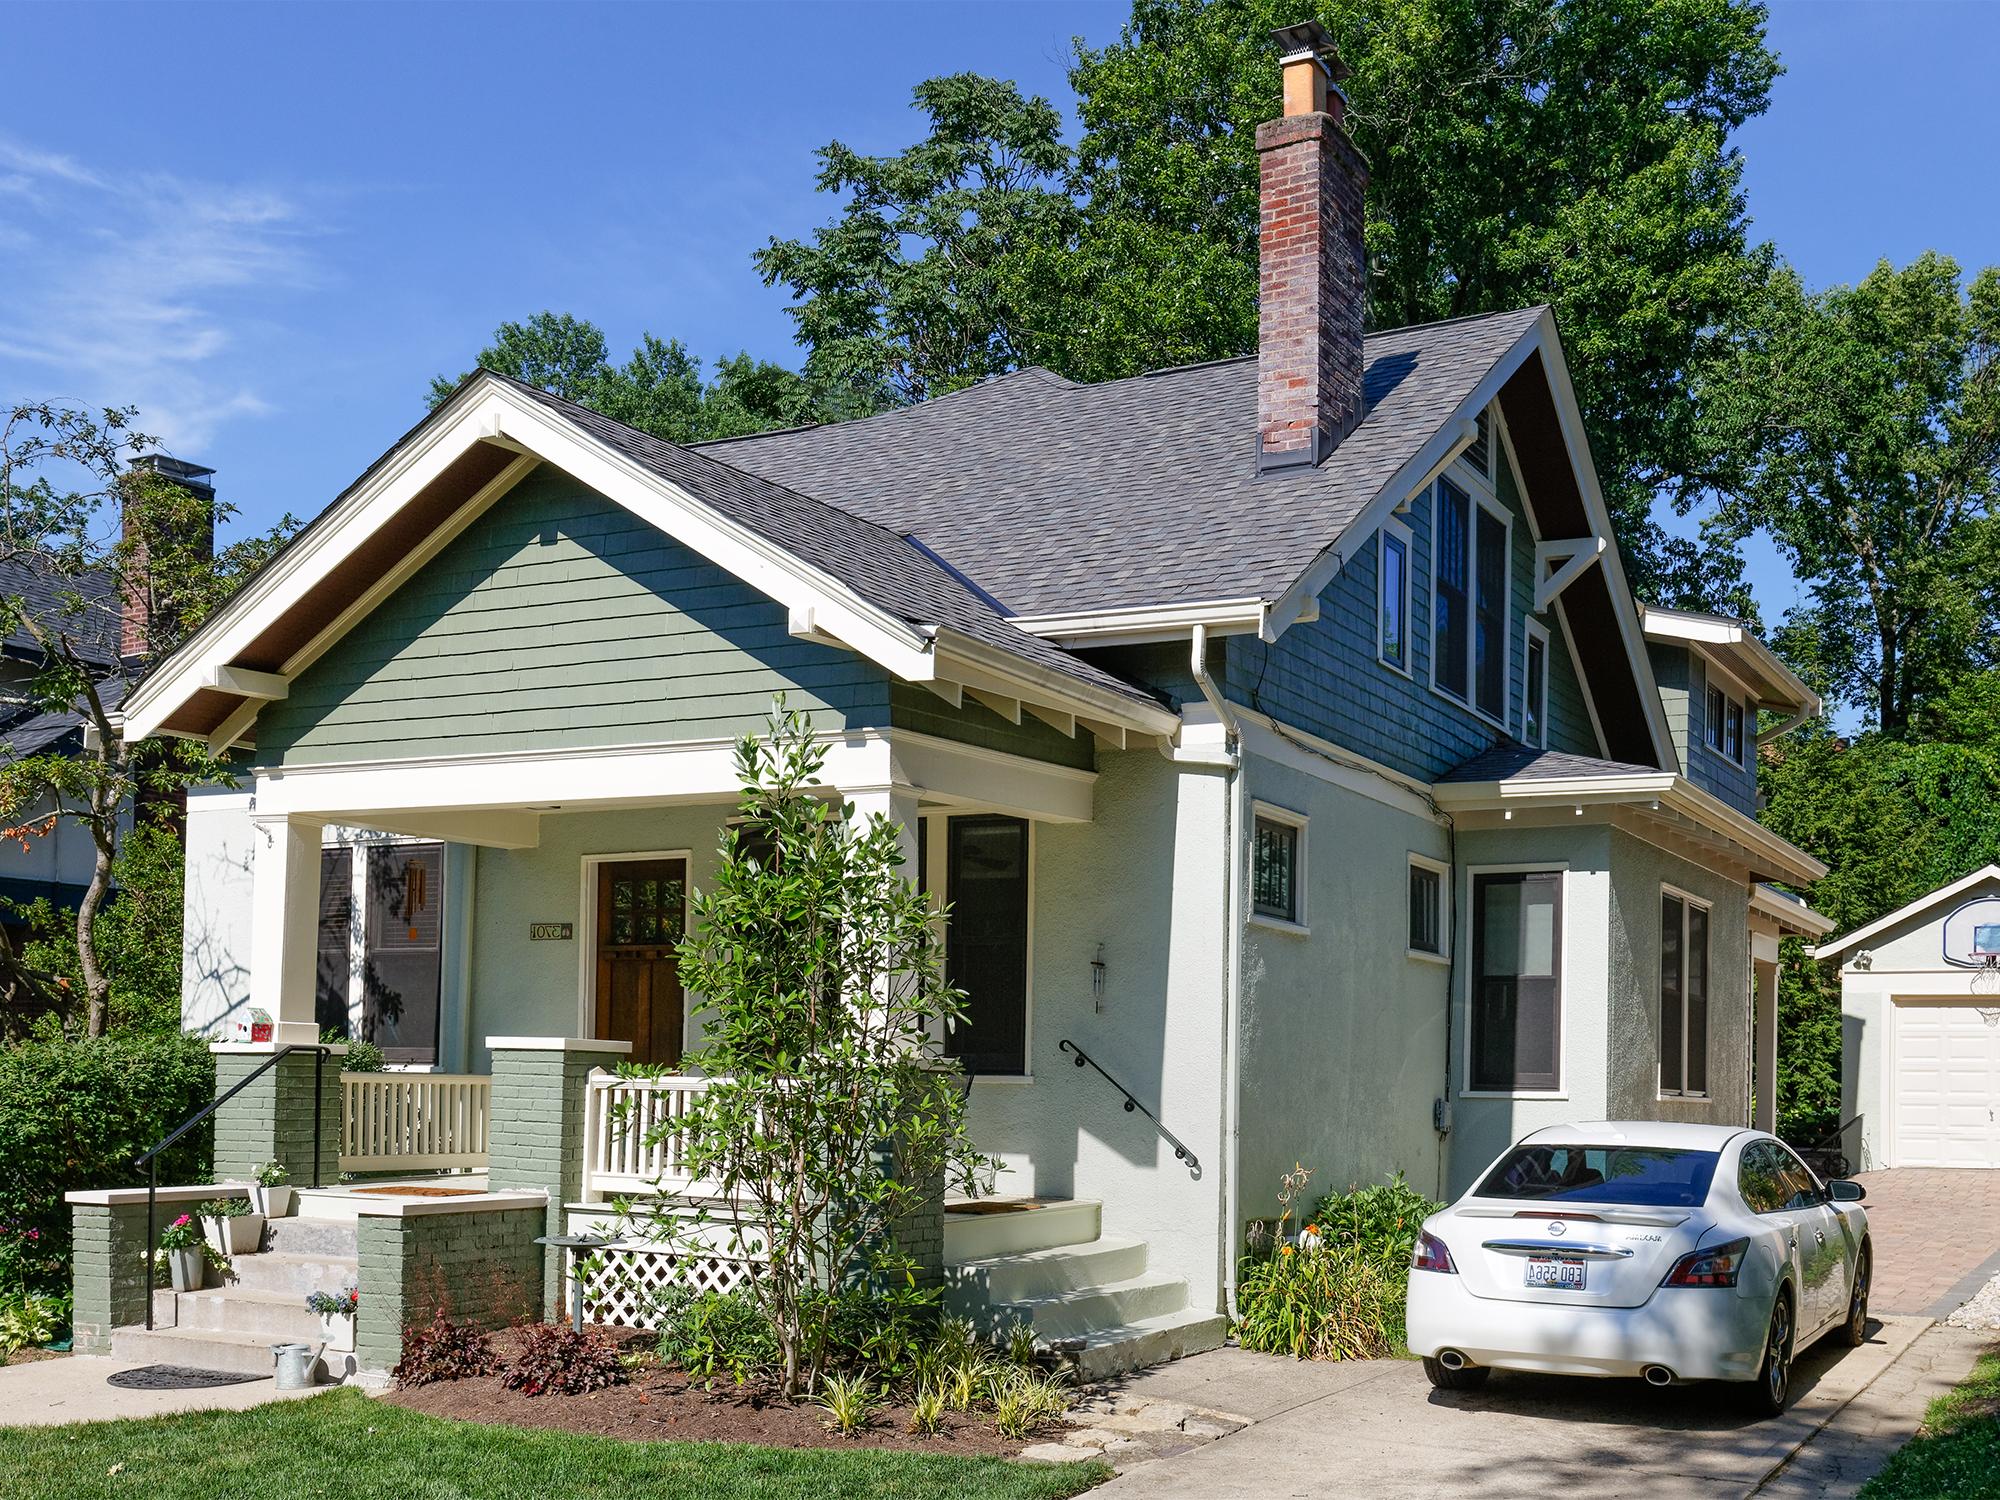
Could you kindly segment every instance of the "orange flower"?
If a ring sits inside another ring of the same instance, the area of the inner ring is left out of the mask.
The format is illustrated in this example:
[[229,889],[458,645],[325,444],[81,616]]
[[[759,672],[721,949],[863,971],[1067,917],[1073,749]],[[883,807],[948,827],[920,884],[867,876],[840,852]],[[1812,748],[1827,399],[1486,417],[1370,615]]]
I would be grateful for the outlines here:
[[1292,1255],[1294,1252],[1294,1248],[1291,1244],[1280,1247],[1280,1253],[1284,1255]]

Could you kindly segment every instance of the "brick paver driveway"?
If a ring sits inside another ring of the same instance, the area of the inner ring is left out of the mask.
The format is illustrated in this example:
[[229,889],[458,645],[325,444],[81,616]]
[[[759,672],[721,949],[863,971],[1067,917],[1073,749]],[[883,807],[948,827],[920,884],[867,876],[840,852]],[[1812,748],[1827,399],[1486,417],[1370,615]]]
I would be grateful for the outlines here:
[[1906,1168],[1860,1174],[1876,1258],[1871,1307],[1880,1312],[1945,1316],[2000,1270],[2000,1170]]

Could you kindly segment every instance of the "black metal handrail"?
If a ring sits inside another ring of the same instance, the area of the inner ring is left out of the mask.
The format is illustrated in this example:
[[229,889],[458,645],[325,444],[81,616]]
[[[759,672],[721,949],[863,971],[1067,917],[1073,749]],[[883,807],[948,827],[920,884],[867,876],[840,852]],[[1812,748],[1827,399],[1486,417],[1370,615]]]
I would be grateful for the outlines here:
[[1850,1162],[1845,1150],[1844,1135],[1864,1119],[1864,1115],[1858,1114],[1812,1144],[1800,1149],[1798,1154],[1822,1177],[1846,1177],[1850,1171]]
[[1191,1176],[1198,1179],[1201,1175],[1201,1166],[1195,1154],[1167,1128],[1159,1118],[1085,1052],[1066,1037],[1059,1042],[1059,1050],[1073,1054],[1074,1066],[1091,1068],[1123,1096],[1125,1111],[1143,1113],[1153,1124],[1158,1133],[1173,1149],[1177,1159],[1187,1164]]
[[321,1187],[321,1138],[324,1064],[330,1049],[320,1044],[286,1044],[230,1088],[189,1117],[137,1159],[134,1165],[148,1168],[146,1287],[145,1327],[153,1329],[153,1281],[156,1258],[156,1198],[158,1186],[158,1157],[189,1131],[214,1114],[217,1109],[289,1055],[303,1050],[314,1053],[313,1156],[312,1188]]

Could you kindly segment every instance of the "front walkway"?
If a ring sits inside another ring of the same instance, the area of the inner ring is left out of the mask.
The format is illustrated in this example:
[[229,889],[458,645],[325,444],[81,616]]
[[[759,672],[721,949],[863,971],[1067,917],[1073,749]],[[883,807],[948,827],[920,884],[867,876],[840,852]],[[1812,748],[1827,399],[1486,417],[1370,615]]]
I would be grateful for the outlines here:
[[271,1378],[203,1389],[179,1390],[134,1390],[108,1385],[109,1375],[140,1366],[110,1358],[73,1356],[20,1362],[0,1367],[0,1424],[7,1426],[36,1426],[160,1416],[207,1409],[242,1410],[269,1402],[313,1395],[314,1389],[280,1392]]
[[1944,1317],[2000,1271],[2000,1170],[1903,1168],[1862,1174],[1856,1178],[1867,1189],[1865,1203],[1877,1260],[1870,1307],[1876,1312]]

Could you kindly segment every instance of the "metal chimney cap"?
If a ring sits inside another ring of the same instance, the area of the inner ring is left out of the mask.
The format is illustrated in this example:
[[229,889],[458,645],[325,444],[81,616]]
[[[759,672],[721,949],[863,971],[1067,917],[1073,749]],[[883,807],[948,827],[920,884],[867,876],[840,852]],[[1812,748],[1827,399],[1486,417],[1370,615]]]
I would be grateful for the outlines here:
[[1349,76],[1351,71],[1338,55],[1331,36],[1319,21],[1307,21],[1274,29],[1272,34],[1281,49],[1281,60],[1287,61],[1308,56],[1316,58],[1325,70],[1330,81],[1337,83]]

